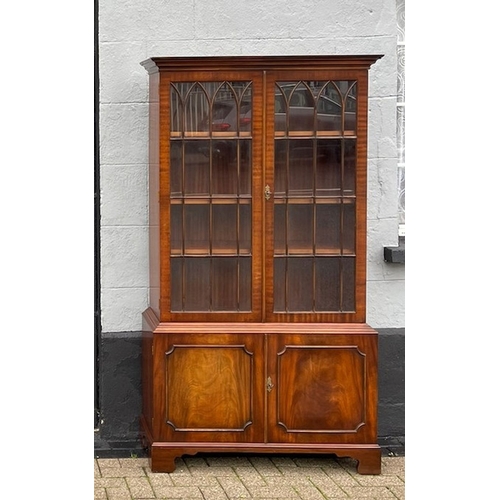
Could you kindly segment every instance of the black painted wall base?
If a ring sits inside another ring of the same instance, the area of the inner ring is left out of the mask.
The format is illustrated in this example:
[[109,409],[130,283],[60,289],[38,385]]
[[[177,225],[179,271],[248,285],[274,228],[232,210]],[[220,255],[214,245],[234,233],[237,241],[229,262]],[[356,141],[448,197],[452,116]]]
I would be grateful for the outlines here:
[[[98,361],[99,365],[99,424],[94,434],[94,456],[101,458],[122,458],[134,456],[146,456],[141,444],[139,419],[141,412],[142,399],[141,390],[141,355],[142,333],[138,332],[102,333],[99,349],[100,356]],[[405,430],[405,375],[404,371],[405,349],[405,329],[376,329],[379,333],[379,370],[378,443],[382,449],[382,454],[386,456],[404,456]]]

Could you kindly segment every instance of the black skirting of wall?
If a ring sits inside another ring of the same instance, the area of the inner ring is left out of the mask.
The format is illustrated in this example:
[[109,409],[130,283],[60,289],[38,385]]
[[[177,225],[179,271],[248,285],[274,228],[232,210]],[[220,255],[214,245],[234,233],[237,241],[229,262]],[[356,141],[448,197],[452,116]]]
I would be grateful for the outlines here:
[[[100,340],[98,381],[99,387],[99,424],[94,433],[94,445],[95,457],[107,457],[112,458],[136,456],[145,456],[141,444],[139,418],[141,411],[141,332],[127,332],[125,333],[103,333]],[[384,455],[404,456],[405,430],[405,379],[404,374],[405,348],[405,329],[377,329],[379,333],[379,403],[378,426],[379,444]]]

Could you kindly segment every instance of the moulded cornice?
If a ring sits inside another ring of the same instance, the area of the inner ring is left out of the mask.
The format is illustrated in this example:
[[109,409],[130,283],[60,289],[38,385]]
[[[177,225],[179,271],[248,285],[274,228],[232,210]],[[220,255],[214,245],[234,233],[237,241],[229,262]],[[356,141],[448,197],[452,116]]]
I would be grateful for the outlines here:
[[185,71],[194,70],[198,71],[209,70],[244,70],[289,69],[293,70],[302,69],[306,64],[308,70],[325,69],[366,70],[384,55],[336,55],[302,56],[227,56],[205,57],[152,57],[140,63],[150,74],[160,71]]

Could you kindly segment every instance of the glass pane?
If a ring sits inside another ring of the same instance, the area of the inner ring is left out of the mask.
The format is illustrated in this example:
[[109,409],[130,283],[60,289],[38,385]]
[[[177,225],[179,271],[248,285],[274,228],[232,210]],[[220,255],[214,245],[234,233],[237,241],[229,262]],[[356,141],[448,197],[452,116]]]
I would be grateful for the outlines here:
[[210,177],[210,140],[186,140],[184,143],[184,195],[209,195]]
[[288,205],[288,216],[287,235],[288,253],[292,254],[312,254],[313,250],[313,230],[314,226],[313,219],[313,204],[295,204],[293,205]]
[[286,254],[286,217],[285,219],[286,211],[286,206],[283,202],[282,204],[275,204],[274,209],[274,254]]
[[287,170],[288,158],[287,154],[288,146],[288,140],[275,140],[275,161],[274,166],[275,172],[274,181],[275,185],[274,192],[274,198],[283,197],[287,192]]
[[184,311],[206,311],[210,310],[210,258],[184,258]]
[[342,311],[355,311],[355,260],[354,256],[349,258],[342,258],[341,268],[342,270],[342,281],[341,279],[342,287]]
[[252,99],[251,86],[249,85],[244,92],[242,96],[240,109],[240,113],[239,122],[240,132],[250,132],[252,129]]
[[342,103],[339,91],[336,85],[329,81],[321,90],[320,94],[317,99],[317,129],[320,131],[341,131],[342,123]]
[[185,254],[208,254],[210,247],[209,237],[210,219],[210,214],[209,205],[201,204],[197,204],[193,205],[184,205],[184,212],[185,238]]
[[207,117],[209,113],[209,104],[207,96],[203,88],[200,84],[196,84],[191,87],[187,97],[184,112],[184,129],[187,134],[194,132],[208,132],[209,128]]
[[176,254],[180,255],[182,247],[182,205],[178,204],[172,204],[170,208],[170,234],[171,254]]
[[223,84],[215,96],[215,98],[212,110],[212,119],[211,128],[212,132],[232,132],[236,134],[238,130],[238,113],[236,97],[232,88],[231,85]]
[[274,107],[275,105],[275,132],[284,132],[286,129],[287,105],[286,98],[282,90],[278,84],[276,85]]
[[313,192],[313,188],[314,170],[313,166],[314,148],[314,139],[289,140],[290,149],[289,152],[289,167],[288,192],[290,196],[312,196]]
[[182,153],[182,142],[178,141],[171,141],[170,148],[170,191],[172,197],[180,197],[182,194],[182,160],[183,162]]
[[212,306],[214,311],[234,311],[238,310],[238,258],[213,258],[213,295]]
[[316,196],[340,196],[342,185],[341,169],[342,151],[342,147],[341,139],[317,139],[317,146],[316,182]]
[[286,308],[286,292],[285,294],[286,286],[286,258],[274,258],[274,312],[285,312]]
[[252,262],[251,257],[245,257],[243,258],[239,258],[239,308],[240,311],[251,311],[252,275],[252,270],[251,266]]
[[355,204],[343,204],[343,216],[342,239],[343,254],[355,254],[355,220],[356,222],[355,213]]
[[251,195],[251,178],[252,174],[251,169],[251,158],[252,160],[251,151],[251,140],[247,139],[239,140],[239,164],[240,194],[245,195]]
[[251,130],[252,118],[252,91],[251,82],[226,82],[212,82],[212,84],[205,83],[205,87],[217,84],[217,90],[214,96],[212,110],[211,108],[210,128],[213,136],[222,135],[228,136],[249,135]]
[[302,82],[301,82],[291,91],[288,97],[289,111],[289,115],[288,119],[290,131],[310,131],[315,130],[315,100],[309,87]]
[[182,264],[184,259],[179,257],[175,257],[170,259],[171,271],[171,289],[170,293],[171,303],[171,311],[182,311],[183,306],[182,305],[183,285],[182,274]]
[[214,254],[226,253],[235,254],[237,253],[237,229],[238,225],[237,218],[237,204],[226,204],[222,205],[214,204],[212,210],[213,240],[213,245],[212,250]]
[[172,85],[171,92],[171,125],[170,127],[172,132],[176,132],[178,134],[182,133],[183,115],[183,111],[181,98],[175,86]]
[[328,258],[317,258],[315,261],[315,310],[324,312],[328,311],[332,312],[339,311],[340,305],[340,258]]
[[344,139],[344,186],[343,190],[345,196],[354,195],[356,191],[355,189],[356,157],[356,139]]
[[344,128],[345,131],[348,132],[355,133],[357,120],[357,89],[356,82],[348,82],[349,86],[345,100]]
[[340,254],[341,246],[341,204],[318,204],[316,207],[316,254]]
[[236,195],[238,192],[238,165],[236,160],[237,150],[237,140],[226,140],[224,141],[213,141],[213,147],[212,151],[213,155],[212,164],[212,187],[214,195]]
[[287,258],[288,262],[287,277],[287,311],[313,311],[313,258]]
[[239,254],[250,254],[252,241],[251,240],[251,204],[247,203],[239,206],[240,219],[239,222],[239,233],[240,238],[239,245]]

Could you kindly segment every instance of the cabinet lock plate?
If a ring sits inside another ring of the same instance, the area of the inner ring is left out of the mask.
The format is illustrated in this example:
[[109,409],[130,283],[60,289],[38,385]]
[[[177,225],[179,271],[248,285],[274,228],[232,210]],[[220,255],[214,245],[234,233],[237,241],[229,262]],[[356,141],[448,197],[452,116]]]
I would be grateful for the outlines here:
[[273,385],[271,377],[268,377],[267,380],[266,389],[267,387],[267,392],[270,393],[274,387],[274,383]]

